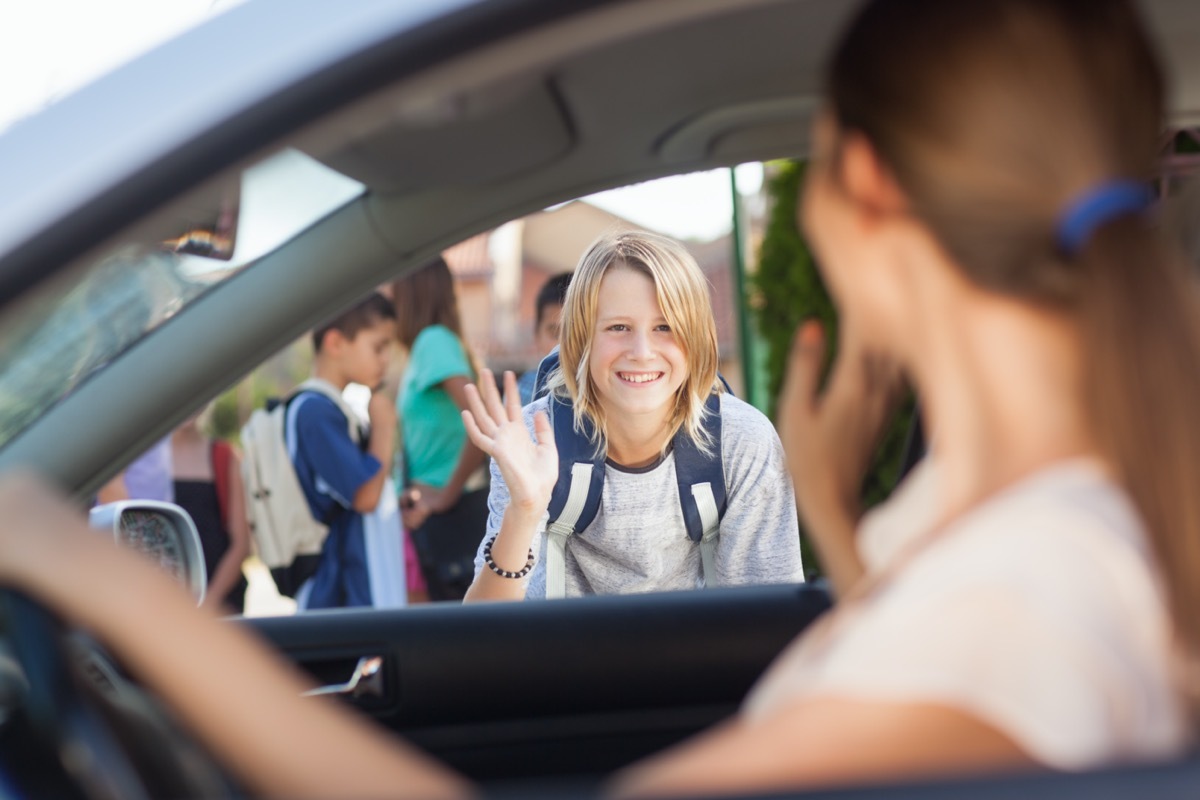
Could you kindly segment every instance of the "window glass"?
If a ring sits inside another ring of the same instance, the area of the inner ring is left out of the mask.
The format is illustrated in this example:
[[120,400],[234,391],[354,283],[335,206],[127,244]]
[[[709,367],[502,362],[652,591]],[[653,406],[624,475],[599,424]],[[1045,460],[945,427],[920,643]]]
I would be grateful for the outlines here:
[[[296,151],[284,150],[243,171],[235,203],[178,203],[178,219],[157,221],[174,234],[162,242],[117,241],[103,255],[65,273],[0,318],[0,446],[11,440],[94,373],[211,288],[274,250],[323,217],[363,194],[364,187]],[[198,228],[193,216],[196,206],[212,208],[213,226]],[[182,251],[217,253],[218,259]]]

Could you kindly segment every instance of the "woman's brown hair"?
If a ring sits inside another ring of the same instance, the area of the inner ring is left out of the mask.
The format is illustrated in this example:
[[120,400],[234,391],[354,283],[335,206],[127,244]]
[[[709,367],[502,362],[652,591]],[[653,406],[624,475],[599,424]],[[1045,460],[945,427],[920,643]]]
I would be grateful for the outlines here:
[[[1090,190],[1111,180],[1151,181],[1164,122],[1165,80],[1134,5],[1124,0],[874,0],[853,23],[832,61],[827,90],[838,127],[865,136],[906,192],[913,213],[924,221],[959,267],[977,286],[1066,312],[1076,320],[1086,348],[1085,403],[1093,435],[1141,513],[1161,571],[1183,664],[1194,664],[1200,648],[1200,430],[1200,308],[1187,266],[1166,244],[1144,214],[1124,214],[1101,225],[1077,252],[1064,252],[1056,237],[1063,212]],[[1195,680],[1184,687],[1195,697]]]

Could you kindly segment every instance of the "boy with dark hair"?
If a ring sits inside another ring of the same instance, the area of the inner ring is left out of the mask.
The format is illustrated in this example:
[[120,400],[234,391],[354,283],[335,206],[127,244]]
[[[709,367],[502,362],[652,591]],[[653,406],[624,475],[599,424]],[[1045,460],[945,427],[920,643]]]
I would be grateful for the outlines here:
[[362,330],[383,322],[389,323],[393,333],[396,318],[394,308],[390,300],[376,290],[371,293],[356,305],[312,331],[314,354],[320,354],[325,335],[332,330],[338,330],[345,337],[352,339]]
[[288,406],[284,432],[299,482],[314,517],[330,528],[315,572],[296,594],[300,609],[373,605],[372,574],[364,528],[364,516],[374,512],[383,497],[392,459],[397,420],[392,401],[382,393],[373,392],[368,405],[369,432],[362,432],[356,414],[342,401],[342,391],[352,382],[376,389],[382,383],[395,337],[395,314],[391,303],[379,293],[373,293],[357,305],[313,331],[314,357],[312,375]]
[[[539,360],[543,358],[558,344],[563,306],[572,273],[562,273],[547,280],[540,289],[536,299],[536,310],[534,338]],[[519,377],[518,384],[522,405],[531,403],[537,372],[536,365]]]

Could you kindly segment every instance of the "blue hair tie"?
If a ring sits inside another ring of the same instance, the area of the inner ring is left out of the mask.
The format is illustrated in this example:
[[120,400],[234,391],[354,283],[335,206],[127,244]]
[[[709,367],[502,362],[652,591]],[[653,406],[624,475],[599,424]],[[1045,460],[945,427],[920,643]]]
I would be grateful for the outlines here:
[[1115,180],[1100,184],[1079,196],[1067,209],[1060,219],[1057,230],[1058,244],[1062,252],[1070,257],[1076,257],[1097,229],[1111,221],[1125,215],[1144,211],[1152,205],[1154,198],[1149,188],[1144,183],[1128,180]]

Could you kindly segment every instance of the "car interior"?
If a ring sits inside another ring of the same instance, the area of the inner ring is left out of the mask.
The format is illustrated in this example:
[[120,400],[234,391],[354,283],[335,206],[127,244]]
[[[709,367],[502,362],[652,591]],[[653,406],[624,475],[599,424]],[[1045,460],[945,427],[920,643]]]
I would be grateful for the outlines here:
[[[650,0],[566,3],[516,1],[466,4],[428,24],[381,35],[372,45],[297,76],[262,101],[217,120],[130,179],[89,197],[69,218],[0,259],[0,328],[16,306],[62,295],[72,283],[130,245],[150,246],[180,234],[183,222],[211,210],[248,169],[293,150],[364,187],[297,234],[212,285],[73,385],[0,448],[0,468],[28,467],[48,474],[82,500],[178,422],[316,323],[437,252],[471,235],[527,213],[595,191],[677,173],[806,154],[809,124],[819,108],[820,63],[854,4],[836,0]],[[341,693],[342,700],[503,796],[592,792],[606,773],[727,717],[779,650],[830,606],[830,596],[819,586],[772,586],[525,604],[441,605],[392,611],[342,611],[233,621],[262,637],[328,687],[347,683],[366,659],[379,658],[369,679]],[[1088,796],[1135,786],[1170,792],[1200,785],[1200,771],[1192,763],[1091,775],[849,792],[838,797],[1028,796],[1036,792]],[[1175,76],[1173,124],[1186,125],[1200,118],[1200,6],[1189,0],[1149,0],[1144,4]],[[265,20],[251,2],[188,34],[195,48],[253,48],[256,42],[238,32]],[[108,91],[136,78],[137,64],[112,78]],[[47,277],[43,264],[62,264]]]

